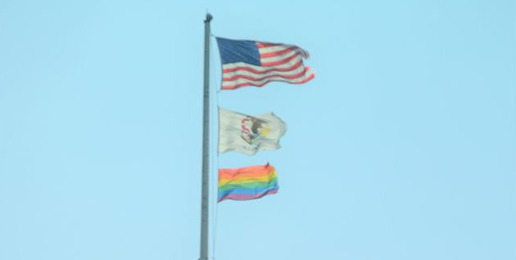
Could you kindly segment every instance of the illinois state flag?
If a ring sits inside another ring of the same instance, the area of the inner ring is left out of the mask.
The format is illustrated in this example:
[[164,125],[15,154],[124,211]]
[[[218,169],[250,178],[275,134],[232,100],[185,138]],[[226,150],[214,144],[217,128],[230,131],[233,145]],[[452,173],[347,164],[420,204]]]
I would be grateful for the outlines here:
[[260,150],[275,150],[280,148],[279,141],[281,137],[285,134],[287,126],[280,118],[271,113],[263,114],[254,116],[250,116],[221,108],[219,108],[219,153],[223,153],[229,151],[237,151],[249,155],[253,155]]
[[295,84],[301,84],[309,81],[316,76],[311,69],[303,64],[303,58],[307,59],[309,56],[308,52],[294,45],[243,40],[233,40],[216,37],[220,53],[223,73],[222,80],[222,90],[233,90],[241,87],[252,86],[261,87],[272,81],[280,81]]

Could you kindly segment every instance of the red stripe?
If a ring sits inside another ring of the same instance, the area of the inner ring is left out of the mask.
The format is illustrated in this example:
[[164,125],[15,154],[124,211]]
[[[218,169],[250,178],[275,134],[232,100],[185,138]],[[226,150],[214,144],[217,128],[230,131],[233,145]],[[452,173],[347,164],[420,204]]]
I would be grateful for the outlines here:
[[[240,88],[240,87],[251,86],[261,87],[270,82],[276,80],[270,80],[260,84],[246,83],[242,83],[234,86],[228,87],[226,87],[222,86],[221,90],[232,90]],[[303,80],[299,82],[288,82],[287,80],[287,83],[294,84],[302,84],[307,82],[311,80],[315,77],[315,73],[312,73],[310,76]],[[282,80],[277,80],[280,81]]]
[[262,48],[271,47],[282,46],[286,44],[269,43],[257,42],[256,43],[258,47],[258,48]]
[[273,52],[262,53],[260,54],[260,58],[267,58],[276,56],[283,55],[290,52],[298,52],[297,49],[299,48],[295,47],[290,47],[284,50]]
[[223,79],[224,82],[230,82],[241,78],[253,81],[261,81],[261,80],[273,77],[280,77],[286,79],[294,79],[298,78],[303,75],[307,72],[307,69],[305,68],[306,69],[296,74],[290,75],[286,75],[276,74],[268,75],[263,77],[259,77],[257,78],[245,75],[236,75],[232,77],[224,78]]
[[299,53],[295,53],[295,54],[286,58],[282,60],[271,62],[262,63],[261,66],[264,67],[276,66],[281,65],[287,63],[298,56],[300,56],[300,54]]
[[224,74],[242,70],[251,72],[255,74],[263,74],[271,72],[286,72],[297,69],[298,68],[303,65],[303,63],[300,59],[300,61],[294,64],[293,66],[284,68],[273,68],[268,70],[262,71],[258,70],[248,67],[239,67],[228,69],[224,69],[223,72]]

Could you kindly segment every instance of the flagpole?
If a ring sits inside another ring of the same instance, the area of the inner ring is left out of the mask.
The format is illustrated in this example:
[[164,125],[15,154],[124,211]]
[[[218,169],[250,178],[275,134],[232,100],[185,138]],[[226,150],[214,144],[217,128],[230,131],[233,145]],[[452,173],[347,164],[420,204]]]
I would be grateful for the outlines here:
[[208,254],[209,244],[208,245],[209,237],[209,163],[209,140],[210,130],[209,126],[210,118],[210,97],[209,74],[209,53],[211,29],[210,28],[210,22],[213,17],[207,12],[205,21],[204,58],[204,83],[203,106],[203,142],[202,165],[202,191],[201,214],[201,231],[200,252],[200,256],[199,260],[208,260],[209,258]]

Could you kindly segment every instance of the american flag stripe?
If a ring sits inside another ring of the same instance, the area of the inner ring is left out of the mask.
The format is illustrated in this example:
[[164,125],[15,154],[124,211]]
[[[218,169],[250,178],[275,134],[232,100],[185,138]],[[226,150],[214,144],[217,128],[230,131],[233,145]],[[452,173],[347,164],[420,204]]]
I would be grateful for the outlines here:
[[300,55],[295,54],[290,56],[284,55],[278,56],[271,58],[266,59],[262,59],[262,66],[265,67],[271,67],[284,64],[287,63],[292,60],[299,56]]
[[[223,65],[223,72],[225,73],[240,70],[248,70],[253,71],[256,73],[261,73],[269,71],[286,71],[291,70],[297,68],[297,66],[303,66],[302,60],[299,56],[281,65],[279,65],[272,67],[265,67],[252,65],[244,63],[240,63],[226,64]],[[301,65],[298,64],[300,63]]]
[[287,72],[298,68],[304,65],[299,61],[293,64],[293,65],[289,63],[290,64],[286,64],[290,66],[286,67],[278,68],[276,67],[271,69],[269,68],[262,68],[242,67],[238,67],[230,68],[228,65],[228,68],[223,70],[224,74],[230,75],[230,73],[245,73],[246,71],[251,72],[257,74],[263,74],[271,72]]
[[291,78],[287,78],[283,75],[271,75],[261,79],[257,80],[242,78],[230,81],[223,81],[222,89],[231,90],[246,86],[252,86],[261,87],[270,82],[274,81],[278,81],[285,82],[293,84],[300,84],[305,83],[309,81],[315,77],[315,74],[311,71],[309,67],[305,67],[307,68],[303,72],[298,74]]
[[276,75],[280,76],[284,76],[285,78],[292,77],[291,75],[296,75],[300,73],[304,73],[307,67],[303,67],[299,66],[299,67],[294,69],[282,72],[275,71],[262,73],[257,73],[246,71],[242,71],[227,73],[225,73],[223,81],[232,81],[239,78],[245,78],[249,79],[260,80],[264,78]]
[[260,49],[260,56],[262,59],[272,57],[289,53],[296,51],[297,48],[293,47],[288,47],[290,48],[283,48],[280,50],[276,50],[265,52],[262,53],[263,49]]
[[259,49],[260,53],[273,53],[282,51],[287,50],[293,50],[300,53],[304,58],[309,58],[309,53],[302,49],[302,48],[292,45],[284,45],[284,44],[272,46],[264,45],[257,44],[257,45]]
[[272,81],[279,81],[294,84],[301,84],[309,81],[315,77],[314,73],[309,67],[305,67],[302,59],[310,57],[306,51],[294,45],[264,42],[244,41],[239,41],[217,38],[221,55],[223,73],[222,80],[222,89],[225,90],[235,89],[246,86],[253,86],[260,87]]

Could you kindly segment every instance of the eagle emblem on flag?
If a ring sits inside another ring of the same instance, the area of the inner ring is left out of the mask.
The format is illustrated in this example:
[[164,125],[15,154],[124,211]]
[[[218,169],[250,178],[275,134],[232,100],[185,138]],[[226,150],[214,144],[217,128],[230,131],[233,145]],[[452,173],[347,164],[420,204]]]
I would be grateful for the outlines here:
[[249,155],[253,155],[260,150],[275,150],[280,148],[279,141],[281,137],[285,134],[287,127],[285,123],[278,117],[272,113],[257,115],[252,116],[224,109],[219,107],[219,152],[222,153],[229,151],[237,151]]
[[270,125],[266,121],[250,116],[248,116],[242,120],[242,131],[241,136],[244,141],[251,145],[261,137],[267,137],[271,130]]

